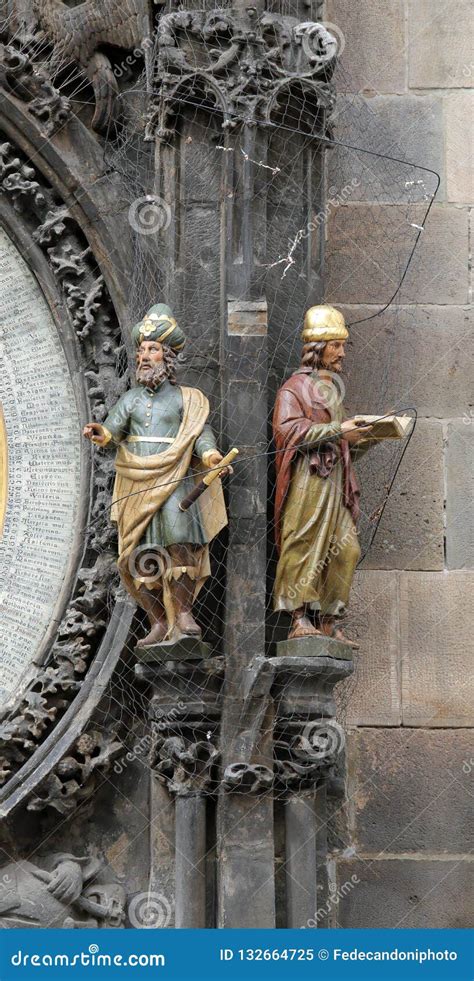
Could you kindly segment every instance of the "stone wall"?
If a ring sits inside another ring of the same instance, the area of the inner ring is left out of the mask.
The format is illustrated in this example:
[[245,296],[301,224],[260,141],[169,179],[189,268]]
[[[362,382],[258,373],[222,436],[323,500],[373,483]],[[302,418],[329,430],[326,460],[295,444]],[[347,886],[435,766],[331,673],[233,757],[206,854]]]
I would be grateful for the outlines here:
[[[469,694],[470,655],[474,630],[472,596],[474,556],[473,487],[472,333],[468,327],[469,279],[469,203],[474,196],[469,184],[472,70],[468,47],[472,33],[467,0],[393,0],[327,0],[325,22],[337,25],[346,42],[342,57],[345,91],[339,95],[359,111],[364,105],[373,119],[380,149],[392,154],[401,148],[406,159],[441,172],[441,185],[397,306],[352,330],[348,403],[359,411],[379,411],[376,394],[367,382],[383,370],[385,351],[392,350],[385,383],[386,409],[395,403],[417,406],[419,423],[379,530],[376,543],[357,578],[353,596],[354,624],[361,642],[357,678],[348,709],[348,800],[339,818],[340,847],[334,851],[333,876],[344,896],[333,903],[332,924],[350,927],[458,927],[468,925],[468,854],[472,846],[468,818],[474,770],[472,735],[472,688]],[[367,200],[366,188],[363,202],[353,199],[339,210],[337,222],[329,233],[328,274],[332,282],[347,282],[329,296],[353,322],[376,311],[369,302],[377,289],[356,273],[364,240],[381,204]],[[336,120],[336,138],[364,146],[364,134],[350,132],[350,111]],[[345,241],[343,271],[336,236],[341,225],[357,233],[352,252]],[[381,306],[386,298],[380,283]]]

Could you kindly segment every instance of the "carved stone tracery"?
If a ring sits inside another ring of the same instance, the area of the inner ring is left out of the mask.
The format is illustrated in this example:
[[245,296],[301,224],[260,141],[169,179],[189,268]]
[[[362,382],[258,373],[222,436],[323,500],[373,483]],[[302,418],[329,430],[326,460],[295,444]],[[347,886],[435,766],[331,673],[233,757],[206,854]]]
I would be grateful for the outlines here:
[[300,23],[294,19],[271,13],[258,17],[255,11],[249,10],[245,15],[232,10],[170,12],[160,19],[157,32],[157,55],[155,69],[155,85],[158,93],[152,100],[148,126],[148,138],[155,136],[165,139],[172,135],[171,120],[178,110],[181,102],[188,100],[190,107],[209,104],[224,115],[224,126],[233,126],[239,119],[251,124],[269,123],[283,89],[290,98],[293,83],[306,92],[310,107],[332,108],[335,95],[329,81],[336,61],[337,41],[323,25],[312,22]]
[[[107,599],[114,573],[115,552],[114,535],[108,520],[112,471],[110,461],[98,454],[94,459],[90,514],[85,536],[84,564],[77,569],[70,601],[53,643],[47,665],[40,667],[21,698],[8,712],[0,724],[0,785],[4,785],[19,769],[52,730],[74,699],[101,643],[107,623]],[[95,371],[89,374],[90,381],[88,394],[92,415],[99,420],[103,418],[119,384],[125,387],[125,377],[120,378],[119,364],[122,351],[120,332],[108,294],[92,253],[76,221],[39,172],[7,141],[0,145],[0,194],[6,197],[46,259],[67,308],[84,363],[94,363]],[[115,377],[114,391],[109,391],[110,376]]]

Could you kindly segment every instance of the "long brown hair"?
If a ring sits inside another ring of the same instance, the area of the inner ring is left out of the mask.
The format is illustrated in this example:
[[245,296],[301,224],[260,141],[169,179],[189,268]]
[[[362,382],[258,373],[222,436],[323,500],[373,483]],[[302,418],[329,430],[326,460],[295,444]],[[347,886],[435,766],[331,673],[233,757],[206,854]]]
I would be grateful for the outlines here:
[[176,366],[177,354],[172,348],[165,344],[162,345],[163,351],[163,361],[165,366],[167,377],[172,385],[176,385]]
[[301,367],[318,369],[323,366],[322,356],[327,342],[324,341],[306,343],[303,347],[301,361]]

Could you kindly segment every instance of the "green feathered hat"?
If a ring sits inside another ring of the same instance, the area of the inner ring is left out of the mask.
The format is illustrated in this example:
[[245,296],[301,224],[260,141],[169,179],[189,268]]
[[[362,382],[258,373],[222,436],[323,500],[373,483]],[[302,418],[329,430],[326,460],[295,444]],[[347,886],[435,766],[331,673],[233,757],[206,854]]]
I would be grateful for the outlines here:
[[153,305],[145,315],[142,321],[132,329],[132,338],[137,348],[143,340],[156,341],[167,344],[175,352],[181,351],[185,343],[185,336],[175,319],[169,306],[160,303]]

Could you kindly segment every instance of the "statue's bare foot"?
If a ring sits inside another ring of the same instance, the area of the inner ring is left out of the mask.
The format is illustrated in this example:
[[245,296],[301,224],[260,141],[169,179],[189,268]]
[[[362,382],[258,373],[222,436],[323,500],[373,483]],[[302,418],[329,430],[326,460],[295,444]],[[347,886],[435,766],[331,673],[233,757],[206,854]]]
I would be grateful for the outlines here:
[[333,634],[333,638],[347,645],[356,650],[360,649],[359,643],[347,637],[344,633],[341,628],[337,628]]
[[138,642],[136,646],[139,648],[146,648],[163,642],[167,638],[168,628],[166,620],[157,622],[153,625],[148,635]]
[[186,611],[177,613],[175,626],[178,633],[182,636],[187,636],[200,638],[202,632],[200,627],[190,612]]
[[307,636],[321,635],[321,631],[316,628],[308,617],[304,615],[299,616],[294,616],[291,629],[289,634],[288,639],[296,639]]
[[360,645],[355,641],[352,640],[345,635],[341,627],[336,626],[335,618],[321,618],[321,628],[324,635],[332,638],[356,650],[360,649]]

